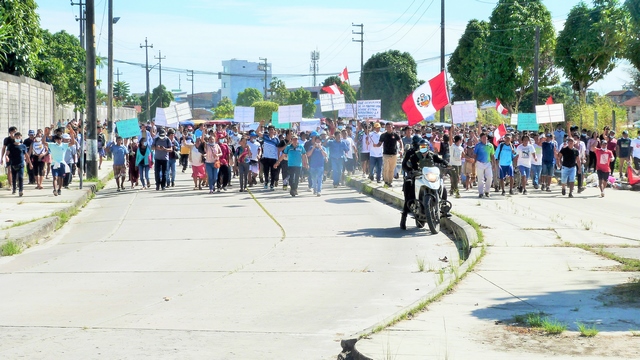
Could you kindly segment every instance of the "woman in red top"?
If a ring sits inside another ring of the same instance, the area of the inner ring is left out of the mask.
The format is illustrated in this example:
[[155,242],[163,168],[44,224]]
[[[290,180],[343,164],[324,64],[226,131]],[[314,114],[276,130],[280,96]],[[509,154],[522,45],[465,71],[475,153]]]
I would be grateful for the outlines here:
[[247,140],[244,136],[239,142],[236,150],[237,166],[238,164],[239,176],[240,188],[239,192],[245,192],[248,184],[248,178],[250,171],[250,161],[252,157],[252,154],[247,144]]
[[596,167],[597,172],[599,181],[599,187],[601,191],[601,197],[604,197],[604,189],[606,188],[609,176],[611,174],[610,170],[610,162],[614,159],[614,155],[611,151],[607,149],[607,142],[604,140],[600,140],[600,148],[595,149]]
[[217,187],[219,193],[221,189],[227,191],[226,187],[230,185],[230,176],[231,174],[229,165],[230,163],[230,149],[226,142],[226,132],[218,138],[218,144],[220,148],[222,154],[220,157],[220,162],[219,175],[217,181]]

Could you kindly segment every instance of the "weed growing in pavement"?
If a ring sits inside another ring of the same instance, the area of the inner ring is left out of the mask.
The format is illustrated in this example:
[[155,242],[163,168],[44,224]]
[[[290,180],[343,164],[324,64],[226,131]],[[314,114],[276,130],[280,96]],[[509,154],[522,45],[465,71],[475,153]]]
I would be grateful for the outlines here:
[[582,323],[577,323],[578,329],[581,334],[581,336],[586,337],[592,337],[596,336],[599,332],[596,328],[595,324],[590,327]]
[[568,271],[573,271],[568,262],[567,265]]
[[584,230],[591,230],[591,229],[593,226],[593,221],[589,220],[590,221],[581,220],[582,228],[583,226]]
[[21,253],[22,251],[21,247],[18,244],[13,241],[8,241],[0,247],[0,255],[3,256],[11,256],[16,255]]
[[438,276],[436,280],[436,286],[438,286],[444,282],[444,276],[445,272],[444,268],[441,268],[438,273]]
[[560,334],[566,330],[567,330],[567,325],[558,321],[559,320],[545,318],[542,324],[542,328],[546,333],[554,335]]
[[574,308],[569,311],[578,312],[579,310],[579,308],[577,307]]
[[631,336],[636,337],[640,337],[640,331],[630,330]]
[[417,256],[416,255],[416,260],[419,272],[424,272],[425,270],[425,260],[424,258],[420,258]]

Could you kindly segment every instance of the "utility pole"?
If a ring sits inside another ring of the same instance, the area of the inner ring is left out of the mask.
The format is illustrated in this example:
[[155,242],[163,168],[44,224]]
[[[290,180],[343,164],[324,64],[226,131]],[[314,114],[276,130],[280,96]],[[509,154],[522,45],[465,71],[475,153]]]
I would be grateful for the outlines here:
[[[441,3],[441,71],[446,71],[445,56],[445,0],[442,0]],[[440,110],[440,122],[445,123],[445,112],[444,108]]]
[[191,82],[192,83],[191,100],[191,109],[193,112],[194,108],[194,71],[192,70],[187,70],[188,74],[187,75],[187,81]]
[[311,59],[312,63],[310,67],[311,72],[312,70],[313,77],[313,81],[312,86],[317,86],[317,74],[319,70],[319,66],[318,64],[320,56],[320,54],[317,50],[311,52]]
[[267,58],[259,58],[259,60],[264,61],[264,64],[259,65],[258,70],[260,70],[264,71],[264,99],[266,102],[267,98],[267,93],[268,89],[267,85],[268,69],[268,65]]
[[[79,189],[83,189],[84,159],[84,145],[85,141],[84,122],[84,109],[81,109],[79,116],[79,128],[80,138],[79,143],[80,147],[79,164],[78,172],[79,180]],[[79,17],[76,17],[76,19],[79,23],[79,28],[80,32],[79,37],[81,45],[84,51],[86,49],[85,36],[85,22],[86,18],[85,13],[85,3],[81,0],[77,3],[75,3],[71,0],[71,6],[79,6]]]
[[533,111],[535,114],[535,106],[538,105],[538,97],[539,75],[539,61],[540,39],[540,27],[536,25],[535,34],[535,53],[534,68],[533,101]]
[[162,57],[161,52],[159,49],[159,56],[153,58],[159,60],[159,84],[161,87],[162,83],[162,67],[161,63],[163,59],[166,59],[166,57]]
[[352,34],[355,35],[360,35],[360,40],[355,40],[357,39],[352,38],[352,42],[357,42],[361,43],[361,58],[360,79],[360,98],[362,101],[363,97],[363,72],[364,58],[363,54],[364,48],[363,49],[364,39],[364,25],[362,24],[353,24],[352,22],[352,27],[360,27],[360,32],[356,32],[352,30]]
[[108,97],[107,120],[107,125],[109,135],[113,132],[113,88],[113,27],[114,22],[113,13],[113,0],[108,0]]
[[146,37],[145,38],[145,45],[140,44],[140,48],[145,48],[146,54],[146,89],[147,117],[147,121],[149,122],[151,118],[151,113],[150,92],[150,87],[149,72],[150,74],[148,59],[148,50],[149,48],[153,48],[153,44],[149,45],[148,46],[148,41]]
[[98,175],[97,152],[97,124],[96,91],[96,59],[95,36],[95,5],[94,0],[86,0],[86,20],[87,24],[86,45],[86,85],[87,109],[87,178],[96,178]]
[[119,71],[119,68],[118,68],[116,73],[114,74],[117,78],[117,81],[119,84],[120,80],[120,76],[124,74]]
[[179,84],[178,89],[181,90],[181,74],[179,74]]

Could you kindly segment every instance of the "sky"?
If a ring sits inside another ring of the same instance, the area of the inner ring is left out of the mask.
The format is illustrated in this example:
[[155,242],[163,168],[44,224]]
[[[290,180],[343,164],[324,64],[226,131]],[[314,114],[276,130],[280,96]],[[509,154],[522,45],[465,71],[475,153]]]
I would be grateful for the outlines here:
[[[130,83],[132,92],[139,93],[145,91],[145,49],[139,47],[147,39],[154,49],[149,49],[149,66],[157,64],[158,51],[162,51],[162,82],[169,89],[191,90],[191,83],[187,81],[187,68],[204,73],[195,75],[195,92],[217,91],[221,86],[216,74],[222,71],[222,61],[231,58],[259,62],[259,58],[267,58],[272,65],[273,75],[282,79],[288,87],[311,86],[313,81],[310,75],[311,51],[318,50],[320,54],[318,83],[329,76],[338,74],[346,66],[351,71],[351,83],[357,85],[360,67],[360,43],[351,41],[360,37],[351,33],[360,29],[351,24],[364,24],[364,62],[373,54],[392,49],[410,53],[418,63],[418,78],[426,81],[438,74],[440,66],[440,0],[334,0],[314,1],[272,0],[268,2],[253,0],[113,0],[115,17],[121,18],[114,26],[114,60],[143,65],[114,64],[114,70],[122,73],[120,80]],[[445,49],[447,54],[454,51],[468,21],[472,19],[488,20],[497,1],[483,0],[446,0]],[[37,0],[41,26],[53,32],[64,30],[75,35],[79,35],[78,6],[71,6],[69,1],[57,0]],[[107,57],[107,0],[95,0],[96,34],[97,54]],[[590,88],[602,94],[618,89],[629,80],[628,70],[631,66],[625,61],[621,61],[616,69],[604,79]],[[550,11],[556,31],[561,30],[568,13],[578,0],[547,0],[543,2]],[[151,89],[159,84],[157,65],[150,73]],[[103,79],[102,90],[106,91],[107,67],[98,70],[98,77]]]

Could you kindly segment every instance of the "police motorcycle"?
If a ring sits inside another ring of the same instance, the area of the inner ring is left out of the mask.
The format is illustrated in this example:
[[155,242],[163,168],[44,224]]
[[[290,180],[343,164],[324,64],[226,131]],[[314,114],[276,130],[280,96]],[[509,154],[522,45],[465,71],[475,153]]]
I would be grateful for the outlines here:
[[409,208],[414,215],[417,228],[423,228],[426,223],[431,233],[435,234],[440,233],[441,217],[448,217],[452,206],[450,202],[446,200],[447,196],[442,173],[441,167],[446,168],[446,162],[433,153],[429,153],[429,144],[424,140],[420,142],[420,150],[417,154],[420,160],[419,165],[420,170],[414,171],[409,175],[413,177],[415,196],[414,200],[409,204]]

